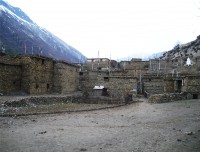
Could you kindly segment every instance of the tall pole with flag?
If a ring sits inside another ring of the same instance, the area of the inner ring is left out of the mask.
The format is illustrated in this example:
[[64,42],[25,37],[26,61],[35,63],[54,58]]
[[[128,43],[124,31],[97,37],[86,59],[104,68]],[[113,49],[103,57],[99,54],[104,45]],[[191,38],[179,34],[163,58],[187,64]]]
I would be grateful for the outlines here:
[[98,67],[99,65],[100,60],[99,55],[99,50],[98,52]]
[[110,54],[109,67],[109,75],[110,77],[111,67],[111,54]]

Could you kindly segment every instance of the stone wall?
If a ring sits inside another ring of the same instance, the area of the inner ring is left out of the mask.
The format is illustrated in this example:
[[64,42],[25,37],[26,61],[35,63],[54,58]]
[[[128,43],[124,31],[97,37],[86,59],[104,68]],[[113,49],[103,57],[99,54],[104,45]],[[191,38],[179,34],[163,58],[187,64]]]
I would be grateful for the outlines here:
[[193,94],[200,94],[200,76],[186,76],[184,79],[183,83],[183,87],[182,91],[185,92],[187,92]]
[[176,101],[180,100],[184,100],[187,99],[187,94],[177,93],[171,93],[167,94],[156,94],[149,97],[148,102],[153,103],[163,103]]
[[163,78],[161,77],[146,77],[142,79],[143,83],[143,92],[147,93],[149,95],[147,96],[154,94],[162,94],[164,91],[164,87]]
[[21,65],[4,63],[0,62],[0,93],[17,92],[15,91],[21,90],[21,81],[22,69]]
[[89,71],[85,72],[81,72],[80,79],[80,83],[81,89],[83,92],[87,92],[89,96],[96,96],[98,91],[98,95],[102,95],[101,92],[101,90],[97,90],[99,91],[92,89],[96,86],[104,86],[107,90],[108,96],[113,99],[111,100],[116,100],[124,102],[126,97],[131,94],[132,96],[133,92],[136,94],[137,94],[138,83],[138,79],[136,77],[124,76],[109,76],[107,72],[97,71]]
[[131,70],[127,70],[127,75],[129,76],[138,77],[139,79],[139,77],[144,75],[147,74],[147,70],[133,70],[129,69]]
[[57,62],[45,57],[37,56],[17,56],[13,57],[9,56],[0,56],[0,79],[1,77],[0,84],[0,92],[5,93],[17,92],[21,91],[25,92],[29,94],[47,94],[55,92],[58,93],[66,93],[76,91],[78,90],[79,82],[79,76],[78,72],[80,67],[64,62]]
[[105,86],[107,83],[108,82],[104,80],[104,77],[108,77],[109,76],[107,72],[101,71],[87,71],[85,72],[80,72],[80,89],[83,91],[87,91],[91,92],[93,90],[94,86],[101,86],[99,85]]
[[117,76],[119,77],[109,77],[109,80],[106,86],[108,89],[110,94],[113,98],[117,98],[121,100],[122,101],[126,100],[125,99],[128,95],[132,95],[134,90],[136,93],[138,86],[138,79],[134,77],[125,77],[121,76],[123,77]]
[[40,57],[24,57],[22,61],[23,72],[22,73],[22,90],[24,90],[29,94],[47,94],[52,92],[53,82],[52,84],[53,78],[53,61],[49,59]]
[[143,61],[134,60],[130,61],[121,61],[119,64],[120,69],[125,70],[145,70],[146,68],[146,71],[149,67],[149,62],[147,61]]
[[174,80],[171,79],[167,80],[169,79],[165,79],[164,82],[164,92],[167,93],[171,93],[175,92],[174,83],[175,83]]
[[110,66],[110,60],[107,58],[90,58],[92,59],[88,59],[87,62],[87,69],[92,70],[108,70]]
[[54,62],[54,68],[53,85],[53,92],[64,94],[66,93],[70,93],[78,90],[79,84],[79,68],[76,66],[69,64],[65,62]]

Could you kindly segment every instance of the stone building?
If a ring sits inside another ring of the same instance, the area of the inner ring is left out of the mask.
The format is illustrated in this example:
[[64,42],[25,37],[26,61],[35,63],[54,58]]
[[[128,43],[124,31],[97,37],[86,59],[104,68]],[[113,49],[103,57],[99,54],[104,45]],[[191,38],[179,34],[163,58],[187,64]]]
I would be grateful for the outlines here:
[[200,76],[198,75],[185,75],[187,76],[183,77],[182,87],[181,91],[183,92],[187,92],[190,95],[189,98],[198,99],[200,99]]
[[65,62],[55,61],[51,59],[45,57],[37,56],[17,56],[13,57],[7,56],[0,56],[0,79],[1,77],[0,84],[0,92],[5,93],[17,92],[22,91],[28,94],[38,94],[61,93],[66,93],[76,91],[78,90],[79,82],[78,83],[79,77],[79,67]]
[[[197,56],[193,65],[191,66],[183,66],[184,62],[182,63],[178,60],[171,61],[156,59],[148,61],[142,61],[139,59],[133,59],[130,61],[123,61],[119,63],[115,61],[104,58],[99,59],[97,58],[88,59],[88,63],[85,65],[79,66],[60,61],[55,61],[51,59],[38,56],[17,56],[13,57],[7,56],[0,56],[0,93],[9,93],[22,91],[28,94],[49,94],[54,93],[63,94],[73,92],[80,90],[87,96],[91,97],[101,95],[113,100],[125,102],[126,99],[131,95],[134,97],[141,93],[148,97],[155,94],[178,93],[187,93],[189,98],[200,98],[200,60]],[[94,91],[94,86],[103,86],[103,89]]]
[[99,95],[99,91],[103,91],[100,94],[103,96],[107,96],[111,98],[109,99],[114,101],[114,100],[118,102],[120,101],[125,102],[125,98],[130,94],[137,94],[137,90],[138,80],[136,77],[130,76],[124,76],[120,75],[116,76],[110,75],[106,72],[104,71],[86,71],[80,73],[80,87],[83,92],[87,92],[89,96],[94,97],[92,96],[96,96],[96,94],[97,90],[93,90],[95,86],[102,86],[105,88],[101,90],[99,90],[98,89],[98,93]]
[[146,95],[144,96],[148,97],[153,94],[160,94],[164,93],[164,87],[163,78],[162,76],[150,75],[145,75],[142,79],[142,92]]
[[109,58],[90,58],[88,59],[87,60],[87,64],[85,65],[85,69],[90,70],[96,70],[107,71],[118,68],[118,65],[116,61],[108,59]]
[[[85,84],[80,87],[88,91],[92,96],[93,87],[97,85],[105,87],[109,92],[110,96],[118,98],[122,101],[121,97],[125,98],[124,95],[131,91],[135,95],[139,94],[143,94],[149,97],[155,94],[178,93],[187,93],[189,98],[199,98],[198,88],[200,87],[198,78],[200,74],[200,68],[199,59],[197,56],[193,65],[191,66],[184,66],[186,61],[178,59],[171,60],[159,59],[153,59],[149,61],[143,61],[139,59],[133,59],[130,61],[123,61],[119,62],[115,69],[111,68],[109,72],[103,69],[97,69],[93,70],[89,67],[87,72],[82,72],[83,75],[80,76],[80,84]],[[190,85],[190,80],[196,82],[196,86]],[[98,64],[102,66],[100,67],[104,67],[108,64]],[[85,66],[91,66],[91,61]]]
[[70,64],[66,62],[56,61],[58,62],[54,62],[53,71],[53,92],[63,94],[77,91],[79,87],[79,67],[75,65],[71,64]]
[[22,89],[21,88],[21,81],[22,69],[22,65],[17,63],[15,64],[11,62],[5,61],[6,62],[1,62],[0,65],[0,91],[1,93],[14,91]]

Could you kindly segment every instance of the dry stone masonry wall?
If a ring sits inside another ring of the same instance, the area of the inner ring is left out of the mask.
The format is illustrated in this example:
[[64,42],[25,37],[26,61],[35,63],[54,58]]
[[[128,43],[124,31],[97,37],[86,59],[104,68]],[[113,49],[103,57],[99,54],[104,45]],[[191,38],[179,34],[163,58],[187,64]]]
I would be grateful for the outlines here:
[[79,67],[68,63],[55,61],[51,59],[38,56],[18,56],[14,57],[6,56],[1,56],[0,61],[0,79],[1,77],[0,84],[0,93],[6,93],[17,92],[22,91],[28,94],[45,94],[56,93],[67,93],[79,90],[78,89],[79,84],[78,71]]

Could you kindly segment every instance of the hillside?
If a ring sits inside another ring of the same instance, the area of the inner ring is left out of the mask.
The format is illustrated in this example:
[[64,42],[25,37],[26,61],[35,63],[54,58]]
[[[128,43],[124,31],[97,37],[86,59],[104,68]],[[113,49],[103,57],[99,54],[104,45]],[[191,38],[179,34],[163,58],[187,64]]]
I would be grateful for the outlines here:
[[195,58],[200,56],[200,35],[199,35],[196,40],[190,42],[185,44],[175,46],[173,49],[164,53],[163,56],[159,57],[162,59],[168,59],[172,60],[181,58],[184,59],[188,58],[189,56],[191,59],[195,59]]
[[0,51],[1,53],[5,53],[10,55],[25,54],[35,54],[52,58],[56,60],[62,60],[73,63],[82,63],[86,62],[86,58],[84,55],[74,48],[67,44],[63,41],[48,31],[43,28],[42,28],[35,23],[19,8],[14,7],[9,4],[3,0],[0,0]]

